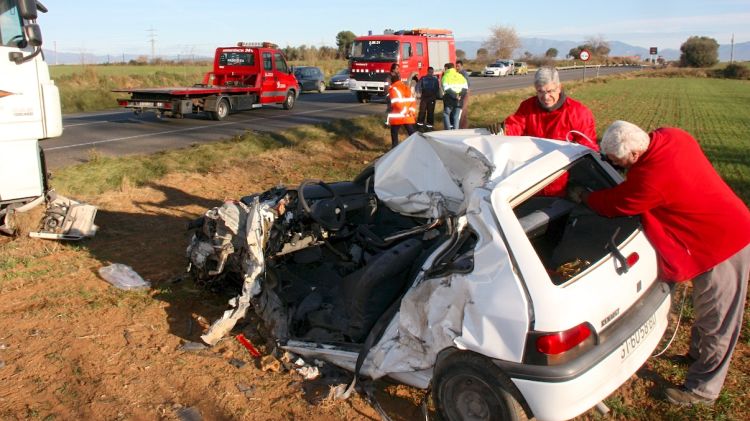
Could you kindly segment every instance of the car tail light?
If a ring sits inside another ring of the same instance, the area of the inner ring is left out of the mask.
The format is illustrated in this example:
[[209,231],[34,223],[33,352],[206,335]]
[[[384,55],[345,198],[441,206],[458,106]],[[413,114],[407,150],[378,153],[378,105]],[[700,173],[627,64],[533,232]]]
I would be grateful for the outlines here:
[[118,105],[123,106],[127,106],[129,102],[130,101],[124,100],[118,100]]
[[627,256],[626,260],[628,267],[631,267],[639,261],[639,257],[638,253],[634,252]]
[[564,331],[550,334],[546,334],[537,338],[536,343],[537,350],[542,353],[548,355],[555,355],[563,353],[577,346],[591,336],[591,329],[584,323]]

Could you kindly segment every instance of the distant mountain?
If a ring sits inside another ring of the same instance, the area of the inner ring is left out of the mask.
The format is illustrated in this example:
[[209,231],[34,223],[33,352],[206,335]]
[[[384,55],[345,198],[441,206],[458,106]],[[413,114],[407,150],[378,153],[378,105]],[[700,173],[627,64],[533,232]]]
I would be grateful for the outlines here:
[[[516,51],[515,56],[520,56],[527,51],[536,56],[544,55],[549,48],[556,48],[558,52],[558,58],[564,58],[571,49],[583,44],[583,41],[566,41],[537,38],[520,38],[522,46]],[[645,59],[649,57],[649,48],[630,45],[619,41],[608,41],[611,51],[609,56],[639,56]],[[481,41],[469,40],[465,41],[456,41],[456,48],[464,51],[469,59],[476,58],[476,52],[482,45]],[[734,44],[734,61],[750,61],[750,42]],[[668,60],[677,60],[680,56],[680,49],[659,49],[658,54]],[[720,61],[729,61],[731,45],[720,45],[719,56]]]
[[[44,49],[45,58],[49,64],[91,64],[128,62],[145,56],[149,58],[149,54],[99,55],[84,53],[58,52],[56,56],[54,51]],[[549,48],[556,48],[558,52],[558,58],[564,58],[571,49],[583,43],[583,41],[554,40],[539,38],[520,38],[522,47],[514,53],[516,57],[521,56],[527,51],[536,56],[544,55]],[[639,56],[645,59],[649,57],[649,47],[635,46],[618,41],[608,41],[611,49],[610,56]],[[482,45],[482,41],[469,40],[456,41],[456,48],[464,51],[469,59],[476,58],[476,52]],[[734,61],[750,61],[750,42],[736,43],[734,49]],[[680,49],[659,49],[659,55],[668,60],[677,60],[680,56]],[[730,61],[731,45],[720,45],[719,52],[719,61]],[[178,60],[187,58],[174,55],[175,56],[160,57],[167,60]],[[211,61],[212,57],[201,57],[195,56],[194,61]]]

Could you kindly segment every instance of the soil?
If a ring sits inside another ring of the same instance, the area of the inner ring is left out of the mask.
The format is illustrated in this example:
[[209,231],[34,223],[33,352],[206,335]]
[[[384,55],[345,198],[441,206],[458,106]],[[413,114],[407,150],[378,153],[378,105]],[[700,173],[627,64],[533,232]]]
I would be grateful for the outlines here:
[[[183,278],[186,266],[187,223],[223,201],[282,184],[295,185],[305,178],[325,178],[325,174],[353,174],[385,150],[386,138],[380,143],[342,140],[334,145],[312,145],[305,150],[281,149],[258,155],[241,168],[234,167],[207,174],[172,174],[147,186],[135,187],[124,184],[120,190],[93,197],[77,197],[100,207],[96,221],[101,229],[94,238],[78,243],[61,243],[25,238],[0,238],[0,357],[0,419],[204,420],[380,420],[378,412],[359,393],[344,401],[329,397],[331,386],[351,381],[349,373],[324,365],[322,378],[308,382],[288,364],[267,356],[275,353],[258,320],[252,317],[238,325],[234,333],[243,333],[263,356],[255,359],[233,336],[210,348],[190,350],[210,321],[217,319],[226,308],[227,294],[204,291]],[[649,360],[639,372],[608,399],[616,418],[681,418],[685,413],[713,419],[716,411],[726,411],[728,418],[750,419],[746,391],[750,385],[750,349],[747,328],[735,353],[727,385],[728,401],[703,412],[681,412],[662,402],[658,391],[672,382],[679,382],[685,370],[662,357]],[[394,420],[421,420],[424,391],[383,381],[367,384],[386,413]],[[146,291],[122,291],[111,286],[96,273],[99,268],[114,263],[127,264],[153,285]],[[689,319],[666,355],[685,353]],[[29,214],[19,221],[27,232],[38,215]],[[591,409],[579,419],[599,419],[599,415]]]

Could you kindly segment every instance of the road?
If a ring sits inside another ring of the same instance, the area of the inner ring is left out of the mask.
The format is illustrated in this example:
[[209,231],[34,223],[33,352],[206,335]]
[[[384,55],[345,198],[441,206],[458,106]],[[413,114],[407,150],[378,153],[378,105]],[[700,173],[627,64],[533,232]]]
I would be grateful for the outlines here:
[[[64,131],[62,137],[41,141],[49,169],[55,169],[74,164],[88,161],[93,154],[108,156],[121,156],[139,154],[147,154],[225,139],[242,134],[249,130],[273,132],[303,125],[384,113],[385,109],[382,101],[365,104],[358,103],[352,93],[346,90],[302,94],[293,110],[286,111],[277,105],[233,114],[223,121],[210,120],[202,114],[181,119],[159,119],[153,112],[137,116],[128,110],[123,110],[67,115],[63,117]],[[491,78],[471,77],[472,95],[529,87],[533,82],[533,74],[521,76]],[[561,80],[580,80],[583,75],[581,69],[560,71]],[[599,75],[627,72],[634,69],[625,67],[601,68]],[[594,77],[598,71],[594,69],[587,69],[586,78]]]

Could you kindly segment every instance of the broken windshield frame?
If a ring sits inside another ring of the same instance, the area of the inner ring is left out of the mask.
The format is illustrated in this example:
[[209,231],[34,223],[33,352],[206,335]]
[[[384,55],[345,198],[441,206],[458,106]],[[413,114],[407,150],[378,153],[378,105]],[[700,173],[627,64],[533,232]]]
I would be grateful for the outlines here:
[[394,40],[367,40],[363,41],[353,41],[351,52],[350,59],[361,61],[391,61],[395,62],[398,60],[399,42]]

